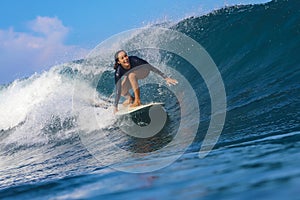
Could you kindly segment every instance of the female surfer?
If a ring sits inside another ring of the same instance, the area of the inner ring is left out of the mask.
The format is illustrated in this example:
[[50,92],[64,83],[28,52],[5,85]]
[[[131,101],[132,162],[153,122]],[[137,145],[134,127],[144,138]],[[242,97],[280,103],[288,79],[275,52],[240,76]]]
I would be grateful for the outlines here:
[[[178,83],[177,80],[168,77],[163,73],[159,70],[151,65],[146,61],[136,56],[128,56],[125,50],[120,50],[115,53],[115,62],[114,66],[115,72],[115,76],[116,92],[114,106],[114,113],[118,112],[118,105],[121,95],[125,97],[126,99],[122,105],[127,105],[131,104],[130,107],[135,107],[141,105],[140,95],[140,91],[138,83],[138,80],[146,78],[149,74],[151,70],[152,71],[158,74],[163,77],[168,85],[175,85]],[[134,98],[129,92],[130,89],[132,89],[134,93]],[[121,78],[124,76],[123,81]]]

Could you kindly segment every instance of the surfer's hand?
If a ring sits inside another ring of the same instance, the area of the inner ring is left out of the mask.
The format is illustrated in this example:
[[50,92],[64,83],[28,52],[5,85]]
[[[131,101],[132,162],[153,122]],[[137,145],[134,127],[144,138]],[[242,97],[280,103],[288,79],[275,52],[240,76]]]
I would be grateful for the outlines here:
[[165,78],[166,82],[170,87],[170,85],[174,85],[178,84],[178,81],[174,79],[170,78]]
[[116,107],[114,107],[113,113],[116,114],[118,112],[118,108]]

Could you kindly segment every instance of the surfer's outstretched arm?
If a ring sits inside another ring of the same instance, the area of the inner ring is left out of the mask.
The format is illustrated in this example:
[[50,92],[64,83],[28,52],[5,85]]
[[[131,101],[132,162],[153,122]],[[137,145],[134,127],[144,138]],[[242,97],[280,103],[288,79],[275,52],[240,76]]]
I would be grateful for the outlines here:
[[160,70],[149,64],[149,68],[150,70],[164,78],[167,84],[170,85],[175,85],[179,82],[178,81],[169,77],[168,77],[162,72]]

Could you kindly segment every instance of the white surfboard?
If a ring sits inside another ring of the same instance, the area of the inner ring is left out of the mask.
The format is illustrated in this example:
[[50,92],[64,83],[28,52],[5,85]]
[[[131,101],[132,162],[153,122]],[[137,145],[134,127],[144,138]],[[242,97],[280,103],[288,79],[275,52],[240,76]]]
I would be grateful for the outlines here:
[[117,113],[115,114],[119,116],[128,114],[133,113],[139,111],[143,111],[141,110],[147,109],[153,106],[158,105],[162,105],[165,103],[153,102],[151,103],[150,103],[143,105],[135,107],[125,106],[122,105],[122,104],[117,107],[119,108]]

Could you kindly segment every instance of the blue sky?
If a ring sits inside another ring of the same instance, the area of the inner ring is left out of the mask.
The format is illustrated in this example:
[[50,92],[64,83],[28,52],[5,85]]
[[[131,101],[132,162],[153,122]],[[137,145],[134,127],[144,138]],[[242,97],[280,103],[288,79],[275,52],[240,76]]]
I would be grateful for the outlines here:
[[126,1],[114,0],[103,1],[101,0],[28,0],[24,1],[16,0],[1,0],[0,9],[0,84],[8,83],[18,78],[29,76],[35,72],[40,72],[56,64],[70,61],[76,59],[82,58],[92,49],[98,44],[113,35],[130,29],[143,27],[145,25],[167,21],[177,21],[190,16],[200,16],[214,9],[220,8],[226,5],[257,3],[263,3],[270,0],[155,0],[130,0]]

